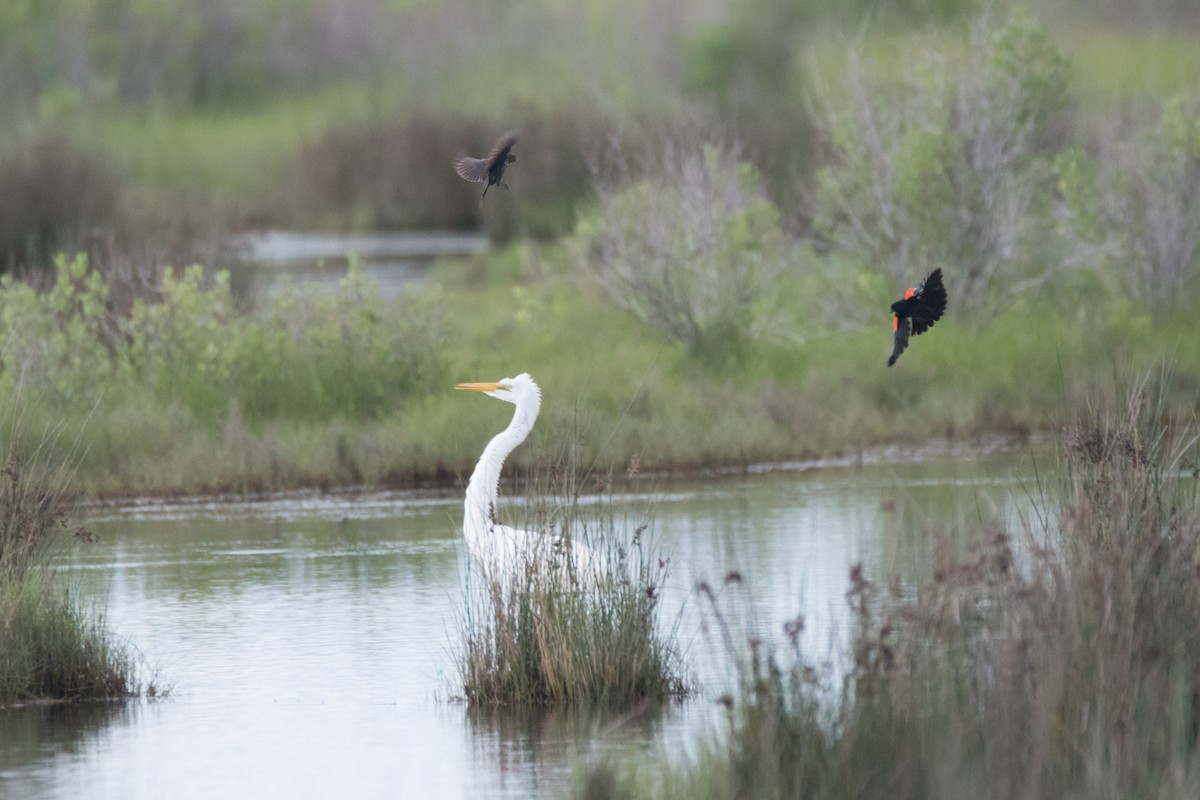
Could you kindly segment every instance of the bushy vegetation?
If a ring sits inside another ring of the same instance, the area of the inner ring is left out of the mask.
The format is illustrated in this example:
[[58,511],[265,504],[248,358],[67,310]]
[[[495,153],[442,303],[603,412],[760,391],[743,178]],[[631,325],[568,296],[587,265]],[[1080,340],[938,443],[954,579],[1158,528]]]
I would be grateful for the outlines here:
[[1170,97],[1155,114],[1131,113],[1139,122],[1129,131],[1108,131],[1092,156],[1076,149],[1060,157],[1061,184],[1070,213],[1071,231],[1114,278],[1120,291],[1144,304],[1158,318],[1191,297],[1200,247],[1200,98]]
[[[883,365],[890,345],[884,294],[874,327],[812,324],[834,304],[836,284],[821,293],[821,276],[811,276],[816,305],[799,297],[796,314],[780,316],[769,334],[742,344],[741,356],[715,365],[646,323],[614,311],[598,289],[579,283],[564,254],[533,247],[516,247],[472,264],[450,263],[437,271],[437,288],[410,291],[394,302],[379,297],[369,279],[359,273],[325,295],[285,286],[255,309],[241,309],[224,280],[192,268],[165,278],[159,300],[136,300],[126,318],[111,311],[112,288],[81,259],[59,262],[56,283],[40,294],[18,280],[0,284],[0,316],[10,336],[0,360],[0,384],[41,393],[30,420],[64,429],[66,439],[80,442],[72,483],[82,492],[112,494],[280,489],[365,483],[395,487],[465,477],[494,425],[484,417],[465,419],[448,394],[452,383],[534,369],[551,402],[534,436],[563,441],[576,429],[581,463],[620,469],[636,456],[647,469],[738,465],[836,453],[881,443],[1002,432],[1026,433],[1058,426],[1063,405],[1076,411],[1111,395],[1111,379],[1146,368],[1167,351],[1181,364],[1166,386],[1168,412],[1177,417],[1195,407],[1200,346],[1190,314],[1169,314],[1156,325],[1134,305],[1086,283],[1079,288],[1088,305],[1066,312],[1051,296],[1022,303],[981,328],[950,317],[915,344],[901,380]],[[511,465],[521,470],[531,462],[518,451]]]
[[0,273],[39,268],[50,261],[58,251],[89,248],[94,229],[111,228],[116,221],[120,179],[108,156],[99,150],[81,148],[60,132],[48,130],[26,135],[0,149]]
[[883,271],[893,285],[941,265],[953,286],[956,306],[974,308],[1041,282],[1059,266],[1049,244],[1054,236],[1048,182],[1050,168],[1068,113],[1069,61],[1040,25],[1025,12],[1016,12],[1001,27],[977,22],[966,55],[948,69],[943,55],[918,55],[898,84],[895,75],[867,75],[859,60],[852,60],[845,87],[825,91],[826,110],[822,126],[832,158],[818,173],[815,203],[816,232],[836,250]]
[[606,763],[580,782],[590,797],[786,797],[941,798],[1193,796],[1199,788],[1200,654],[1195,630],[1200,621],[1200,501],[1196,426],[1165,427],[1156,386],[1145,380],[1133,386],[1125,404],[1068,426],[1060,442],[1061,479],[1041,485],[1023,520],[995,520],[953,540],[975,542],[957,557],[945,538],[936,540],[929,576],[913,587],[871,579],[856,565],[848,599],[857,621],[852,666],[841,686],[802,655],[802,617],[788,624],[776,647],[753,642],[740,680],[727,697],[729,730],[690,763],[664,773],[645,767],[635,774]]
[[734,150],[708,143],[685,133],[658,143],[631,175],[627,168],[598,186],[598,209],[581,221],[569,246],[583,271],[595,280],[616,305],[685,344],[694,354],[708,361],[738,354],[770,312],[769,303],[787,266],[787,250],[778,211],[766,196],[759,177],[752,165],[739,161]]
[[147,395],[165,406],[180,405],[201,421],[223,420],[232,407],[251,422],[280,418],[311,420],[378,417],[417,393],[426,391],[441,377],[439,359],[441,331],[435,302],[416,297],[389,304],[380,298],[376,287],[354,264],[336,292],[313,296],[293,287],[278,292],[254,314],[236,309],[227,272],[208,277],[200,266],[164,271],[156,300],[136,299],[126,318],[110,314],[108,282],[81,256],[57,259],[54,284],[44,292],[6,275],[0,282],[0,316],[10,337],[0,359],[4,391],[12,392],[20,384],[45,393],[64,410],[89,411],[108,393],[108,401],[119,405]]
[[[638,148],[642,129],[630,119],[670,120],[684,104],[699,104],[713,113],[741,144],[742,158],[757,168],[788,229],[803,230],[816,210],[799,205],[813,194],[812,175],[831,158],[814,117],[812,64],[834,64],[840,76],[847,48],[861,53],[863,63],[907,45],[944,80],[923,83],[929,98],[957,83],[947,77],[959,70],[975,98],[926,100],[930,131],[911,142],[911,178],[929,174],[936,139],[955,157],[943,182],[987,168],[986,153],[953,137],[1009,136],[995,118],[975,132],[946,112],[1004,109],[1006,89],[969,74],[980,65],[925,58],[929,50],[942,54],[980,4],[970,0],[790,4],[779,0],[719,0],[680,7],[665,0],[571,1],[551,11],[534,1],[484,7],[461,0],[379,3],[372,0],[313,0],[240,9],[226,3],[168,0],[150,12],[123,1],[81,0],[69,3],[18,4],[0,13],[0,83],[6,87],[0,142],[15,164],[37,162],[30,129],[88,144],[87,154],[104,175],[120,176],[108,193],[56,193],[50,171],[42,187],[3,194],[14,210],[51,195],[68,231],[94,231],[121,256],[144,256],[149,240],[158,263],[190,263],[207,243],[245,225],[370,227],[481,226],[497,239],[569,232],[588,190],[583,158],[589,137],[604,130],[626,129],[628,146]],[[1169,73],[1168,89],[1187,90],[1196,65],[1189,36],[1196,14],[1159,0],[1141,0],[1123,11],[1117,34],[1089,29],[1069,43],[1094,54],[1075,77],[1112,94]],[[510,128],[523,134],[522,166],[511,197],[480,214],[446,163],[447,150],[481,150]],[[981,207],[988,197],[1020,201],[1024,186],[973,187],[969,181],[949,186],[980,221],[993,225],[1005,215]],[[113,199],[118,217],[75,218],[90,196]],[[1078,0],[1038,8],[1074,32]],[[1179,38],[1162,45],[1131,32],[1165,25]],[[937,209],[920,216],[922,225],[955,229]],[[1027,266],[1041,257],[1023,240],[1015,257]],[[922,25],[935,31],[933,44],[909,38]],[[966,245],[952,241],[942,248],[953,254]],[[1020,86],[1018,92],[1044,92],[1045,87]]]

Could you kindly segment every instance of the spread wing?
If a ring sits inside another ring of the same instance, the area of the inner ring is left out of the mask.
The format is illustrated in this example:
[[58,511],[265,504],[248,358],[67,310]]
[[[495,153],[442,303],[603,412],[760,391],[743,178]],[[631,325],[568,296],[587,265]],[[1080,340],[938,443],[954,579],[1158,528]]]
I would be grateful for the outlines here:
[[484,161],[489,166],[505,161],[513,147],[517,143],[517,138],[511,134],[507,134],[499,139],[495,144]]
[[488,174],[488,161],[467,156],[461,156],[454,163],[455,170],[460,177],[468,181],[475,182],[483,182],[487,180]]
[[906,317],[896,319],[893,351],[888,361],[888,367],[893,365],[908,346],[910,331],[912,328],[912,322],[910,318]]
[[933,326],[935,322],[941,318],[945,311],[947,304],[947,294],[942,279],[942,273],[939,267],[930,274],[916,291],[913,298],[916,302],[911,307],[912,328],[912,335],[921,334]]

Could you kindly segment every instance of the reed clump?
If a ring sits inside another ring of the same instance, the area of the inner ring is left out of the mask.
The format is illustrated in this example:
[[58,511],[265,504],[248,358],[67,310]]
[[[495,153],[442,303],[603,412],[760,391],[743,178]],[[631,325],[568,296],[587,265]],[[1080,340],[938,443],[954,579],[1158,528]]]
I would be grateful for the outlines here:
[[670,571],[669,559],[657,551],[644,524],[627,534],[611,516],[585,520],[575,507],[550,508],[542,501],[530,513],[527,529],[541,531],[541,544],[510,563],[496,564],[472,558],[468,567],[459,669],[464,699],[474,706],[528,707],[541,705],[619,707],[683,696],[689,691],[672,626],[661,621],[661,595]]
[[24,462],[10,455],[0,475],[0,706],[31,700],[71,700],[125,697],[137,693],[136,665],[133,656],[104,630],[102,617],[84,606],[55,573],[51,559],[69,538],[92,542],[95,536],[84,529],[69,526],[69,503],[56,473],[35,458]]
[[985,524],[964,555],[953,556],[945,543],[935,546],[932,573],[916,586],[880,583],[855,566],[847,599],[858,622],[846,678],[834,689],[800,652],[800,625],[784,632],[792,648],[752,645],[736,689],[723,698],[729,709],[727,735],[710,743],[691,764],[665,772],[618,768],[607,797],[1061,798],[1196,797],[1200,792],[1200,553],[1196,427],[1170,422],[1143,379],[1116,412],[1095,415],[1063,432],[1058,483],[1043,485],[1022,525]]

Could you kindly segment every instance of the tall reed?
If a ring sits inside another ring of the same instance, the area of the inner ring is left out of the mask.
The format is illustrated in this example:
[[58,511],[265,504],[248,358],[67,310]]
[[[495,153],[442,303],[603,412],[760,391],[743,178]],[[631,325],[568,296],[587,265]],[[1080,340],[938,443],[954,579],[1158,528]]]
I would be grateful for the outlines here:
[[787,631],[792,652],[752,652],[737,688],[728,697],[728,734],[707,744],[692,763],[668,771],[601,764],[579,778],[578,794],[591,797],[888,798],[1200,797],[1200,511],[1195,420],[1184,426],[1167,419],[1148,378],[1134,384],[1122,407],[1065,428],[1060,449],[1059,480],[1045,482],[1033,500],[1034,511],[1018,525],[983,524],[966,556],[954,558],[938,546],[930,578],[911,588],[876,582],[855,566],[848,598],[857,622],[850,669],[839,689],[829,691],[799,649],[800,627]]

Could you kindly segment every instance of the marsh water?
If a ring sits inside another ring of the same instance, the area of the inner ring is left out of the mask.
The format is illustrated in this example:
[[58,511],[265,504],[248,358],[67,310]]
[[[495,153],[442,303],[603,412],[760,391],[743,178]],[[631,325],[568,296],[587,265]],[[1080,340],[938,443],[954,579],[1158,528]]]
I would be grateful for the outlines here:
[[994,443],[970,448],[880,451],[842,462],[787,464],[700,479],[646,476],[616,489],[611,508],[618,526],[649,523],[655,545],[671,562],[662,620],[675,631],[698,691],[693,698],[637,713],[476,714],[457,698],[455,666],[464,590],[460,491],[367,492],[131,503],[90,508],[85,523],[99,541],[76,544],[62,568],[78,594],[103,611],[108,628],[139,651],[145,678],[170,691],[165,697],[110,704],[28,706],[0,711],[0,798],[431,797],[440,799],[562,797],[574,767],[602,753],[652,752],[676,758],[721,729],[716,699],[730,675],[730,660],[696,585],[707,581],[736,618],[770,635],[801,611],[805,615],[804,652],[835,674],[851,625],[845,602],[850,567],[861,560],[869,574],[910,580],[926,571],[930,538],[980,529],[979,519],[1020,517],[1038,471],[1051,460],[1043,447]]
[[363,275],[371,280],[383,298],[393,298],[410,286],[424,280],[437,259],[465,257],[483,251],[487,245],[487,237],[481,234],[454,232],[410,232],[359,234],[313,233],[270,230],[231,238],[221,265],[229,269],[237,292],[248,297],[268,296],[285,280],[318,288],[333,288],[347,275],[350,260],[357,260]]

